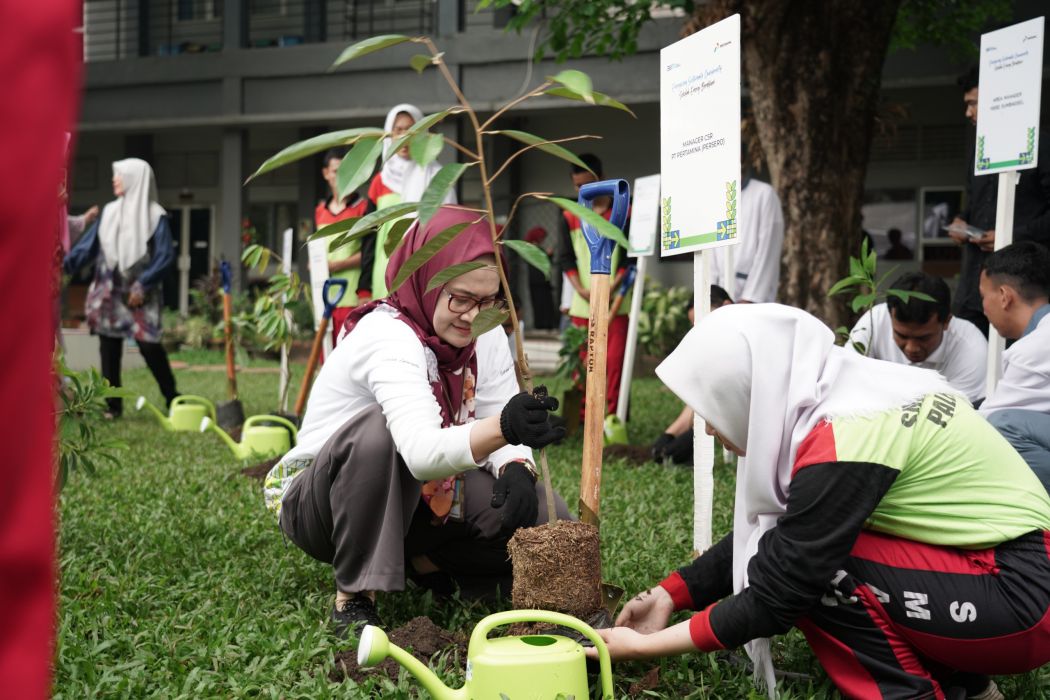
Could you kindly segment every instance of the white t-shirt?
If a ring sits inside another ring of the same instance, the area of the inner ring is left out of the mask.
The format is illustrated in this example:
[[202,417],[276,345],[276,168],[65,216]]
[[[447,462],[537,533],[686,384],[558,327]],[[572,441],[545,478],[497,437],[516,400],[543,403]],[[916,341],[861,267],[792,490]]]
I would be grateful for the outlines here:
[[[858,342],[869,348],[868,355],[874,358],[938,371],[945,377],[951,386],[966,395],[972,403],[985,396],[987,352],[987,340],[974,324],[956,317],[951,317],[940,344],[922,363],[911,363],[894,341],[890,314],[887,304],[883,303],[876,306],[859,320],[850,333],[850,348],[853,342]],[[874,322],[874,342],[871,341],[871,329]]]
[[1050,314],[1046,314],[1033,331],[1018,340],[1002,354],[1003,376],[979,411],[985,415],[1004,409],[1021,409],[1050,414]]
[[[284,462],[308,455],[316,456],[327,441],[345,422],[364,409],[377,404],[381,407],[398,452],[415,478],[424,481],[445,477],[482,466],[495,473],[506,462],[516,459],[533,460],[529,447],[508,445],[492,453],[481,463],[474,462],[470,446],[471,423],[442,428],[439,405],[431,390],[430,380],[438,376],[437,361],[432,352],[422,344],[408,325],[396,318],[391,307],[382,305],[362,319],[352,332],[345,336],[326,360],[313,386],[296,446],[284,458]],[[504,331],[498,327],[478,338],[476,345],[478,372],[475,401],[475,419],[499,415],[508,400],[519,391]]]
[[[784,234],[784,223],[780,201],[772,186],[759,180],[751,179],[740,193],[738,219],[740,244],[715,249],[713,271],[714,283],[726,290],[734,301],[775,302],[779,280],[781,256]],[[732,248],[734,273],[732,281],[728,279],[728,257]]]

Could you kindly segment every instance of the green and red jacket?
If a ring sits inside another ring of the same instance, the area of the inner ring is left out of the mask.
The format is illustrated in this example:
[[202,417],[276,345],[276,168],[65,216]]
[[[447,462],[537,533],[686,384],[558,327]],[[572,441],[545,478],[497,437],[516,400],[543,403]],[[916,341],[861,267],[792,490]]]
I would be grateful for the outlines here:
[[762,535],[757,553],[748,564],[748,585],[740,594],[732,595],[733,534],[729,534],[690,565],[680,569],[662,582],[678,609],[701,610],[691,621],[690,630],[695,646],[704,651],[738,646],[751,640],[784,633],[817,602],[837,570],[843,569],[860,531],[868,530],[922,543],[971,550],[989,549],[1033,531],[1050,531],[1050,499],[1031,469],[1003,437],[960,396],[936,393],[920,401],[876,416],[822,422],[801,442],[794,459],[786,511],[775,528]]

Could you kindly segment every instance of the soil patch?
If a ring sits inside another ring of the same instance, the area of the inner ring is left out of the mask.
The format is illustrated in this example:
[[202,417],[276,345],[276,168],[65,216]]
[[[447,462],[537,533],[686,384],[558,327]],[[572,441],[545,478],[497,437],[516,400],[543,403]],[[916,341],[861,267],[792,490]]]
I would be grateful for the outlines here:
[[565,520],[532,528],[519,529],[507,544],[513,567],[512,601],[515,608],[531,608],[557,611],[585,619],[602,608],[600,543],[597,528],[583,523]]
[[[466,657],[467,641],[464,635],[448,631],[438,626],[425,616],[410,619],[406,624],[391,631],[388,636],[392,643],[407,650],[426,665],[436,653],[452,649],[457,650],[461,659]],[[359,683],[378,673],[382,673],[392,680],[397,680],[401,667],[396,661],[388,658],[375,667],[365,669],[358,666],[356,649],[336,653],[334,666],[328,675],[331,682],[341,682],[349,678]]]
[[270,470],[281,458],[277,457],[246,467],[239,472],[244,476],[254,480],[263,481]]
[[649,448],[641,445],[608,445],[603,450],[603,461],[613,459],[619,459],[633,466],[640,466],[648,463],[652,461],[652,456]]
[[659,684],[659,666],[654,666],[640,679],[630,686],[628,692],[628,697],[636,697],[641,695],[646,691],[655,689]]

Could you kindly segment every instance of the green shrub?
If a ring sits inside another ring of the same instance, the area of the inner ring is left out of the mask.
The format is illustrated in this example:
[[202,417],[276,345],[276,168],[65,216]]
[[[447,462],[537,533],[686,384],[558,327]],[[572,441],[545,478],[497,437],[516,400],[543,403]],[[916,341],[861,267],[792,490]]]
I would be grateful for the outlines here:
[[638,320],[638,343],[643,355],[663,357],[670,353],[678,344],[689,329],[688,309],[692,291],[685,287],[677,287],[663,288],[660,284],[647,279],[644,295]]

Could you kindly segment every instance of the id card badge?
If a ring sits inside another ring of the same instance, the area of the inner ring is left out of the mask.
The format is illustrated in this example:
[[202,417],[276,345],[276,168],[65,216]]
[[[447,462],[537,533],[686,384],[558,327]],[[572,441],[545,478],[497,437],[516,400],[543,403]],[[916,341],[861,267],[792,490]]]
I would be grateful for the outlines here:
[[453,484],[452,502],[448,517],[448,519],[457,522],[463,522],[465,515],[465,496],[464,479],[462,475],[457,475]]

